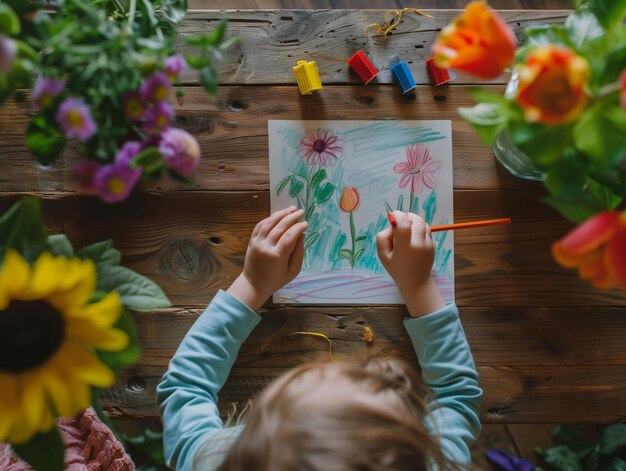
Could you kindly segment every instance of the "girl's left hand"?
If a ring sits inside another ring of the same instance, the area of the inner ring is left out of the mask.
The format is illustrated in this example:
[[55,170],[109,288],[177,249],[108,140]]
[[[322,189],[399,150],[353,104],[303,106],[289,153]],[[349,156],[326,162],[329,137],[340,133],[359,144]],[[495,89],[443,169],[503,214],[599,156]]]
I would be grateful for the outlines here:
[[298,218],[304,216],[304,210],[292,206],[284,210],[275,212],[269,217],[259,222],[252,233],[246,254],[243,271],[227,291],[231,295],[235,297],[254,310],[258,310],[273,293],[288,283],[298,275],[302,265],[304,254],[304,232],[308,226],[307,221],[297,222]]

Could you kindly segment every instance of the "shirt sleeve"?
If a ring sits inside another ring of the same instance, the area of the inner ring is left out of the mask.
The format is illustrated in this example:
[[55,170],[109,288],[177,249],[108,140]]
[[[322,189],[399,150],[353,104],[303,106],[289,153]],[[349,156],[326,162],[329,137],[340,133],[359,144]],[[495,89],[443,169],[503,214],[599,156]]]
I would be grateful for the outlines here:
[[434,431],[439,435],[443,451],[448,458],[460,464],[471,464],[470,445],[477,439],[481,428],[479,419],[480,403],[482,391],[478,384],[478,374],[459,317],[456,305],[451,304],[438,311],[419,318],[405,319],[404,324],[414,346],[422,371],[422,377],[434,393],[436,400],[429,404],[431,411]]
[[157,389],[157,401],[164,425],[164,443],[166,460],[169,466],[178,470],[185,471],[192,469],[194,457],[200,446],[209,441],[227,446],[233,443],[236,438],[231,432],[224,428],[217,408],[218,394],[226,381],[241,345],[260,321],[261,317],[244,304],[221,289],[211,303],[190,329],[170,362],[168,369]]

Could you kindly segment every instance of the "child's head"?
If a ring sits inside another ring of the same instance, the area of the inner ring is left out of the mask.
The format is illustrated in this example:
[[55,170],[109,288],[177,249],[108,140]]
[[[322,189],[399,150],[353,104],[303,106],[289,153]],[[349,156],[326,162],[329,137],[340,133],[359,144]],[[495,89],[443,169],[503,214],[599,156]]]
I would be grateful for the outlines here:
[[364,367],[353,365],[315,364],[296,368],[274,382],[260,397],[250,412],[245,429],[228,453],[220,471],[272,471],[425,470],[435,463],[440,470],[445,468],[446,463],[436,439],[424,425],[428,412],[426,404],[427,388],[409,366],[402,362],[391,360],[375,360]]

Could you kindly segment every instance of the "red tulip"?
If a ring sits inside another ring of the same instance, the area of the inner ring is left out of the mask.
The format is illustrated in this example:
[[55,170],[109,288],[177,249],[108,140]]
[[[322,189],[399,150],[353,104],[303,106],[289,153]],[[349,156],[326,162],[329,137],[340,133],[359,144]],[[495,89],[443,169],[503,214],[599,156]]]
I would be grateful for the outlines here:
[[584,88],[590,77],[589,63],[582,57],[575,54],[572,50],[562,47],[551,45],[546,45],[535,49],[528,53],[525,62],[519,69],[519,81],[516,100],[524,111],[526,119],[531,122],[540,122],[546,124],[560,124],[574,121],[581,115],[585,108],[588,100]]
[[497,77],[508,67],[512,64],[517,43],[512,31],[495,11],[491,9],[483,1],[474,1],[468,5],[464,14],[458,17],[449,25],[441,31],[433,48],[436,65],[441,68],[453,68],[481,78],[490,79]]
[[562,239],[554,243],[552,247],[552,254],[558,263],[567,268],[577,268],[581,278],[590,279],[594,287],[601,288],[611,288],[617,286],[626,289],[626,214],[614,211],[605,211],[588,219]]
[[353,212],[357,210],[360,204],[360,196],[357,188],[351,187],[345,187],[343,190],[339,205],[341,210],[345,212]]

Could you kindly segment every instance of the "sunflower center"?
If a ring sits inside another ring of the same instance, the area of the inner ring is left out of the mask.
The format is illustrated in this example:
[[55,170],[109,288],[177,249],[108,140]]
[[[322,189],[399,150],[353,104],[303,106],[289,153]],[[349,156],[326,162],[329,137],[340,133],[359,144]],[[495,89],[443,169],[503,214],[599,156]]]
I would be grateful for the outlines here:
[[19,373],[36,367],[42,364],[52,356],[59,348],[64,338],[65,322],[62,314],[45,301],[13,301],[5,311],[0,312],[0,371],[7,371],[13,373]]
[[313,150],[317,153],[323,153],[327,146],[326,142],[322,139],[317,139],[313,144]]

